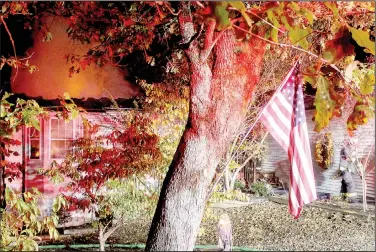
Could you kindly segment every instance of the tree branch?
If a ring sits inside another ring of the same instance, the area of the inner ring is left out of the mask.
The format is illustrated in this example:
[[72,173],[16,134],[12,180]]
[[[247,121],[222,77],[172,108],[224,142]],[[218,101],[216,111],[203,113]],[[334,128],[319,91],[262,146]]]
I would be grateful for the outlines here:
[[176,14],[168,4],[168,2],[164,2],[165,5],[169,11],[172,15],[177,16],[180,14],[181,10],[179,8],[179,10]]
[[210,48],[213,42],[214,33],[215,29],[216,21],[213,19],[211,19],[208,23],[206,31],[206,34],[205,38],[203,51],[205,52],[206,51]]
[[[3,23],[6,30],[8,34],[11,41],[14,53],[15,60],[17,61],[17,56],[15,44],[11,34],[7,25],[4,19],[4,18],[3,14],[1,17],[0,15],[0,19],[2,23]],[[16,73],[13,79],[13,82],[17,76],[18,72],[18,68],[16,64],[15,66],[16,70]]]
[[[209,56],[216,43],[223,34],[228,28],[226,28],[222,30],[211,43],[210,47],[208,47],[205,51],[204,49],[203,53],[201,57],[204,62]],[[215,22],[214,25],[215,27]]]
[[181,1],[181,11],[178,17],[179,24],[180,26],[180,32],[183,38],[180,44],[186,44],[191,41],[192,37],[195,35],[195,31],[194,27],[191,13],[190,8],[190,2],[187,2],[183,1],[182,3]]
[[104,234],[104,240],[106,241],[121,225],[122,224],[117,224],[117,225]]
[[277,43],[273,41],[263,38],[263,37],[246,30],[238,26],[234,25],[232,26],[242,31],[250,34],[255,37],[268,43],[272,45],[283,47],[290,48],[303,52],[312,56],[327,64],[340,74],[341,78],[346,82],[352,84],[354,84],[352,80],[348,80],[342,73],[340,69],[338,69],[338,67],[333,64],[331,64],[326,60],[315,54],[309,51],[303,49],[299,47],[289,44]]
[[[264,19],[258,15],[249,10],[247,10],[246,13],[248,13],[260,19],[265,23],[269,25],[273,28],[281,32],[281,33],[285,33],[286,32],[278,28],[271,23]],[[238,9],[231,7],[228,8],[229,10],[233,10],[241,12]]]
[[[242,165],[238,167],[234,173],[232,178],[231,187],[233,188],[234,183],[235,185],[235,180],[238,174],[242,168],[244,168],[247,163],[253,158],[254,158],[255,154],[253,154],[249,156],[246,160],[247,161],[244,161]],[[256,151],[258,151],[260,150],[262,145],[269,133],[270,132],[266,132],[266,133],[259,144],[259,145]]]

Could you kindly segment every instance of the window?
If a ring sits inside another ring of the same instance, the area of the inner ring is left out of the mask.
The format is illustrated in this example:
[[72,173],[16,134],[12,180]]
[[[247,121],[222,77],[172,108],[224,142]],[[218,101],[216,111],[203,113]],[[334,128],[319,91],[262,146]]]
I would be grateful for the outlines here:
[[74,133],[73,121],[65,122],[64,120],[60,119],[51,119],[50,122],[50,134],[51,138],[50,153],[50,157],[53,159],[58,159],[65,158],[65,156],[72,148],[72,144]]
[[37,129],[33,128],[29,128],[29,142],[30,140],[29,147],[29,155],[30,159],[40,159],[40,133]]

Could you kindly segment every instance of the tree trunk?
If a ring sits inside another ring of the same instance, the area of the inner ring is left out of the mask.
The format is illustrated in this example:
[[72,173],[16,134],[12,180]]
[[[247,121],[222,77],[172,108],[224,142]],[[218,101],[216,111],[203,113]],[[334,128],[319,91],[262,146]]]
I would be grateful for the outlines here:
[[363,170],[362,175],[362,187],[363,191],[362,189],[363,197],[363,211],[366,212],[367,210],[367,197],[366,199],[367,193],[367,187],[366,178],[366,174]]
[[104,229],[102,224],[100,222],[99,225],[99,237],[98,237],[100,245],[100,251],[105,251],[105,240],[106,242],[104,235],[105,230]]
[[229,183],[230,176],[229,174],[230,172],[228,167],[224,168],[226,169],[225,172],[225,176],[224,181],[225,179],[224,187],[225,191],[229,191],[230,189],[230,181]]
[[[246,114],[246,109],[251,97],[252,91],[259,78],[265,46],[261,41],[253,38],[245,42],[237,42],[232,29],[223,32],[214,47],[215,61],[212,69],[206,58],[201,55],[208,55],[205,49],[210,48],[214,35],[214,25],[212,20],[206,30],[206,38],[203,51],[198,48],[198,42],[194,40],[187,50],[192,73],[190,87],[190,108],[187,125],[172,162],[163,183],[157,207],[150,230],[146,246],[146,251],[193,251],[204,210],[209,186],[214,176],[215,170]],[[183,37],[187,34],[191,37],[193,36],[190,13],[183,9],[180,14],[179,20]]]

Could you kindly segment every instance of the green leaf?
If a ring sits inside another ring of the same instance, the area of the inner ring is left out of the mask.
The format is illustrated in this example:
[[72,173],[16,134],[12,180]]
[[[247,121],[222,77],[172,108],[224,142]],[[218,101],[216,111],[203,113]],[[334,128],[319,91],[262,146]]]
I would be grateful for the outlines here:
[[56,199],[58,199],[59,198],[56,198],[53,203],[52,208],[52,209],[54,212],[58,212],[61,206],[60,201]]
[[370,72],[367,72],[367,73],[364,77],[360,84],[360,92],[364,95],[371,94],[374,90],[375,78],[374,73]]
[[36,222],[37,227],[37,231],[38,233],[41,232],[42,226],[41,222],[37,221],[39,222]]
[[350,26],[350,31],[354,40],[356,41],[359,46],[364,47],[372,54],[375,55],[375,43],[370,40],[369,38],[370,34],[368,32],[358,29],[351,27]]
[[308,50],[309,46],[309,42],[307,41],[307,37],[312,31],[312,29],[310,28],[302,29],[296,26],[297,27],[292,27],[289,31],[289,36],[292,43],[300,45],[303,49]]
[[278,43],[278,29],[276,29],[276,28],[280,28],[280,25],[277,18],[272,10],[268,10],[267,12],[267,16],[270,21],[276,27],[275,29],[273,26],[271,29],[271,38],[274,42]]
[[306,17],[310,24],[311,25],[313,24],[315,17],[315,16],[312,11],[308,10],[310,9],[302,8],[301,11],[302,14]]
[[34,231],[31,229],[25,229],[20,233],[23,234],[24,234],[28,236],[34,236]]
[[228,2],[229,5],[238,10],[239,10],[247,23],[249,27],[251,27],[253,23],[253,21],[251,20],[246,12],[246,8],[243,2],[239,1],[235,1],[237,2]]
[[288,6],[294,10],[295,11],[299,11],[300,10],[300,6],[296,3],[294,2],[290,2],[289,1]]
[[289,32],[289,37],[292,43],[292,44],[296,44],[300,45],[303,49],[308,50],[309,46],[309,42],[307,40],[308,35],[311,33],[312,33],[312,29],[308,27],[308,28],[303,29],[298,26],[291,26],[285,16],[283,16],[282,15],[281,20]]
[[328,79],[322,76],[320,76],[319,78],[318,76],[316,87],[317,85],[317,90],[314,104],[316,108],[315,113],[314,119],[316,123],[314,130],[317,132],[321,131],[324,128],[328,125],[333,115],[333,112],[335,103],[331,98],[329,92],[329,87],[330,83]]
[[10,93],[9,93],[5,91],[5,93],[3,95],[1,100],[4,101],[8,98],[14,94]]
[[333,13],[334,15],[334,17],[338,17],[339,15],[338,9],[337,7],[337,3],[335,2],[324,2],[325,6],[329,8]]
[[227,6],[228,4],[224,2],[219,2],[221,3],[216,3],[215,8],[215,15],[218,23],[217,26],[217,30],[220,31],[232,25],[229,19],[229,14],[227,10]]
[[70,93],[64,92],[63,96],[65,100],[70,100],[71,98],[69,94]]

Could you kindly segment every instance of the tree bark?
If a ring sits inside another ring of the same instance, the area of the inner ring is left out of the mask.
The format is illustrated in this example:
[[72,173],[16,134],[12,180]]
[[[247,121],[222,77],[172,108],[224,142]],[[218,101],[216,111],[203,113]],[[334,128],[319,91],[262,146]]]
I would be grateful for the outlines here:
[[[215,22],[211,21],[206,27],[204,49],[199,49],[197,40],[192,42],[186,52],[190,61],[191,74],[190,93],[190,108],[187,125],[172,162],[163,183],[157,207],[150,230],[146,246],[146,251],[192,251],[194,247],[205,207],[208,188],[215,174],[215,170],[246,114],[246,109],[251,97],[252,91],[259,79],[265,45],[262,41],[252,38],[245,42],[237,42],[233,30],[229,29],[219,34],[214,32]],[[186,5],[181,12],[179,18],[180,26],[184,41],[188,41],[188,36],[192,37],[194,33],[189,10]],[[211,68],[206,57],[201,57],[208,54],[215,36],[220,36],[214,47],[215,62]]]
[[104,233],[105,231],[101,223],[99,223],[99,235],[98,239],[100,244],[100,251],[105,251],[105,244],[106,240],[104,236]]

